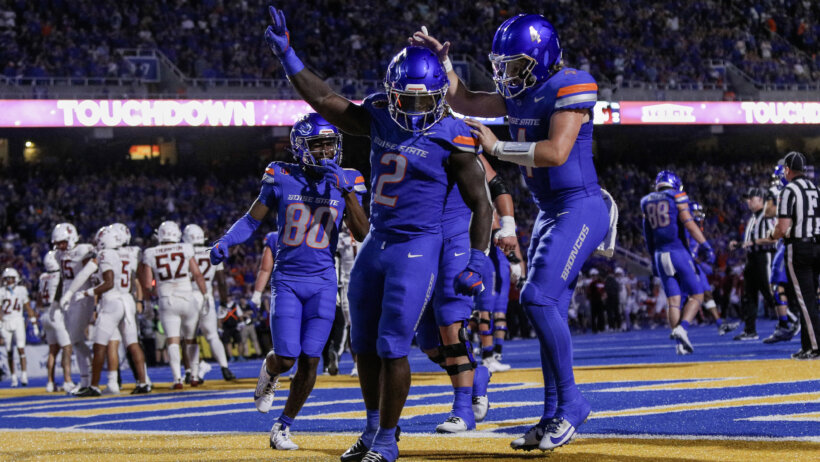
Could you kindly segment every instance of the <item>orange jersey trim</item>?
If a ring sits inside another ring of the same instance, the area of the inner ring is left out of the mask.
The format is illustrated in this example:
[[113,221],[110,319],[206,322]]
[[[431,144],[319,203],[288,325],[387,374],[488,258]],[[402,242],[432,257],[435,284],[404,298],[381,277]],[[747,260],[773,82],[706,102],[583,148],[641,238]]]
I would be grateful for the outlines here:
[[476,142],[474,138],[472,137],[465,136],[461,135],[457,135],[453,140],[454,143],[457,143],[472,146],[476,146]]
[[562,88],[558,91],[557,96],[559,98],[568,95],[581,92],[585,92],[596,91],[597,93],[598,88],[597,84],[593,83],[588,83],[586,84],[578,84],[565,87]]

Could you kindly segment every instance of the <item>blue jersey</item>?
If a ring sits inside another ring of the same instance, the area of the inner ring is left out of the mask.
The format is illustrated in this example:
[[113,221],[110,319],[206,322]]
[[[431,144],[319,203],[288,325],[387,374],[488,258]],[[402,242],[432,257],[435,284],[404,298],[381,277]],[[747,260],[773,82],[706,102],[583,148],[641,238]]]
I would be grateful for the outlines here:
[[665,251],[682,248],[689,251],[688,241],[685,234],[685,227],[679,223],[679,215],[678,204],[689,205],[687,193],[669,189],[651,193],[643,197],[640,204],[643,215],[643,223],[644,233],[650,252],[659,251]]
[[584,196],[601,193],[593,160],[592,145],[593,115],[592,111],[597,99],[597,85],[592,75],[580,70],[566,68],[557,72],[544,83],[526,92],[523,96],[505,100],[509,119],[510,130],[513,141],[524,142],[534,142],[549,139],[550,119],[557,111],[572,109],[589,109],[590,120],[581,127],[574,145],[565,163],[560,166],[535,168],[529,167],[521,167],[526,183],[539,207],[543,210],[548,203],[577,195]]
[[445,200],[444,210],[442,216],[443,238],[446,239],[469,232],[469,225],[472,218],[472,212],[463,200],[457,185],[453,184]]
[[[335,277],[335,267],[334,256],[338,239],[338,233],[345,208],[345,203],[341,192],[322,177],[315,179],[308,176],[300,166],[281,162],[273,162],[265,169],[259,201],[277,212],[278,238],[272,250],[276,250],[274,274],[294,276],[314,276]],[[352,181],[358,181],[363,186],[363,178],[357,170],[345,169]]]
[[403,240],[424,235],[441,233],[445,200],[450,189],[446,168],[451,152],[476,152],[476,144],[466,123],[451,116],[446,116],[430,129],[422,133],[417,134],[401,129],[389,115],[386,94],[370,95],[362,104],[371,116],[371,151],[370,155],[372,195],[370,221],[372,229],[379,238],[387,240]]
[[275,260],[276,255],[278,239],[279,234],[275,231],[267,233],[263,241],[263,245],[270,249]]

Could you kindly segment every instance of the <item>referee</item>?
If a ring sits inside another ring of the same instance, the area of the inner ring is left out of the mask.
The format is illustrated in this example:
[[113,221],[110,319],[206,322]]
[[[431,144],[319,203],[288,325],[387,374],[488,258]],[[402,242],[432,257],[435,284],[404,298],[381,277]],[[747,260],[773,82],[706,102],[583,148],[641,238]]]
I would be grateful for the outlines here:
[[777,223],[768,238],[775,240],[783,237],[786,248],[785,258],[788,279],[794,296],[800,309],[801,332],[801,350],[791,356],[797,359],[814,359],[820,357],[820,348],[817,343],[820,338],[820,318],[816,295],[816,285],[820,271],[820,246],[817,242],[816,226],[820,223],[820,213],[818,199],[820,193],[814,183],[803,175],[807,160],[803,154],[794,151],[787,154],[783,161],[785,168],[785,178],[789,182],[780,193],[777,214]]
[[[744,197],[752,214],[746,226],[742,247],[747,250],[747,258],[744,270],[744,286],[742,304],[743,309],[744,331],[735,337],[734,340],[745,341],[755,340],[759,338],[756,327],[758,293],[762,294],[768,311],[774,312],[775,302],[770,284],[771,263],[774,250],[773,244],[755,244],[757,240],[767,237],[774,228],[775,220],[771,217],[766,217],[765,202],[766,190],[756,187],[750,187]],[[736,243],[729,243],[733,248]]]

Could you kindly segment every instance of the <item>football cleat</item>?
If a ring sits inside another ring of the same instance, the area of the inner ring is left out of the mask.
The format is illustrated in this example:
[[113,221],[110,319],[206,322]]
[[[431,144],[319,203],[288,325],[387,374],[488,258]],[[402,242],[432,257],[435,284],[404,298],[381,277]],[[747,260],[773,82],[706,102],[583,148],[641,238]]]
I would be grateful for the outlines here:
[[204,382],[204,378],[207,373],[212,369],[212,366],[208,363],[204,361],[201,361],[198,368],[198,375],[200,382],[200,383]]
[[267,358],[275,353],[272,351],[268,353],[261,367],[254,396],[255,405],[258,411],[262,413],[266,413],[271,409],[275,391],[279,386],[279,375],[270,375],[266,367]]
[[484,420],[488,412],[489,406],[489,401],[487,395],[483,396],[474,396],[472,399],[472,408],[474,413],[474,417],[476,422],[480,422]]
[[722,336],[734,330],[739,326],[739,322],[724,322],[718,329],[720,335]]
[[512,441],[510,445],[513,450],[519,450],[530,451],[539,447],[540,442],[544,437],[546,431],[545,426],[537,425],[530,428],[525,434],[525,435]]
[[758,334],[755,332],[750,333],[745,331],[740,334],[736,335],[734,338],[735,341],[749,341],[758,340],[759,338]]
[[[436,428],[436,433],[458,433],[467,431],[471,429],[468,425],[466,421],[460,417],[451,415],[443,423],[439,424]],[[473,425],[473,429],[475,428]]]
[[102,394],[107,395],[111,395],[120,394],[120,388],[116,381],[112,382],[109,382],[106,389],[102,391]]
[[197,387],[201,385],[201,381],[198,379],[192,379],[190,383],[190,386],[193,387]]
[[353,377],[358,377],[358,371],[357,366],[354,362],[354,365],[350,373],[350,376]]
[[676,354],[679,355],[686,355],[691,354],[691,352],[686,350],[684,346],[680,343],[676,343]]
[[482,362],[485,367],[492,373],[504,371],[510,370],[511,366],[509,365],[500,363],[498,359],[494,356],[483,358]]
[[[340,462],[361,462],[369,451],[369,449],[360,437],[353,446],[352,446],[340,456]],[[395,438],[397,442],[400,441],[400,426],[397,426],[395,434]]]
[[300,447],[291,441],[289,427],[282,428],[282,423],[277,421],[272,427],[270,435],[270,446],[272,449],[283,450],[295,450]]
[[20,380],[21,386],[27,386],[28,384],[28,378],[26,370],[21,373],[21,378]]
[[132,395],[141,394],[147,394],[151,392],[152,390],[151,384],[138,384],[135,388],[131,393]]
[[567,420],[562,417],[556,417],[547,427],[545,433],[538,446],[540,450],[544,451],[551,450],[569,443],[573,438],[576,432],[576,428]]
[[12,374],[11,379],[11,387],[18,387],[18,378],[16,374]]
[[670,335],[670,338],[678,340],[683,347],[688,353],[692,353],[694,350],[693,346],[688,337],[688,332],[681,326],[679,325],[673,329]]
[[75,383],[68,381],[70,382],[64,382],[62,386],[62,391],[69,393],[76,388],[76,384],[73,384]]
[[226,381],[235,381],[236,379],[235,375],[234,375],[230,369],[226,367],[222,367],[221,370],[223,378]]
[[790,327],[785,327],[777,326],[773,334],[763,340],[763,343],[770,344],[791,340],[795,334],[794,328]]
[[88,386],[90,387],[85,387],[79,390],[74,396],[81,397],[98,397],[102,395],[102,393],[98,387],[92,386]]
[[329,362],[327,369],[329,375],[334,376],[338,375],[339,369],[339,355],[335,350],[331,348],[328,354]]
[[800,360],[812,360],[820,358],[820,350],[802,350],[797,353],[792,355],[792,358]]
[[55,386],[53,382],[48,382],[46,386],[46,392],[54,392],[55,390]]
[[366,453],[361,462],[390,462],[386,458],[376,451],[371,450]]
[[185,375],[183,381],[184,384],[190,384],[191,382],[191,372],[190,370],[186,370]]
[[172,385],[171,389],[174,390],[180,390],[184,389],[184,386],[182,380],[179,380]]

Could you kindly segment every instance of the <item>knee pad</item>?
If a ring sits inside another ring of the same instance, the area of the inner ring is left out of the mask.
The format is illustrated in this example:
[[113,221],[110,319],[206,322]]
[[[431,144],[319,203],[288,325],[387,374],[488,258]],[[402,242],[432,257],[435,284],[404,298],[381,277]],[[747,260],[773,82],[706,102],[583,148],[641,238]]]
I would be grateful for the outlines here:
[[459,375],[461,372],[469,371],[473,370],[475,365],[473,362],[463,364],[446,366],[443,367],[449,376]]
[[443,368],[445,368],[444,364],[445,362],[445,356],[443,352],[443,346],[442,348],[441,346],[437,348],[437,353],[433,356],[428,356],[429,359],[436,364]]
[[785,306],[788,304],[786,299],[785,292],[782,292],[778,290],[774,290],[774,297],[775,301],[778,306]]
[[[506,318],[502,316],[503,317],[497,317],[494,319],[493,332],[504,331],[502,332],[507,332],[508,330],[506,324]],[[501,326],[498,325],[499,321],[505,323],[505,325]]]
[[[459,343],[446,345],[442,346],[440,350],[444,358],[455,358],[465,356],[468,358],[470,369],[474,368],[474,359],[472,353],[472,346],[469,340],[467,330],[466,328],[461,327],[458,334],[459,339]],[[445,366],[444,368],[450,373],[450,369],[458,366]],[[468,369],[463,369],[449,375],[453,375]]]
[[488,335],[492,335],[493,329],[493,323],[492,319],[485,319],[481,318],[478,323],[479,329],[479,334],[487,336]]
[[711,309],[716,308],[716,304],[714,300],[713,299],[703,303],[703,307],[707,309]]

